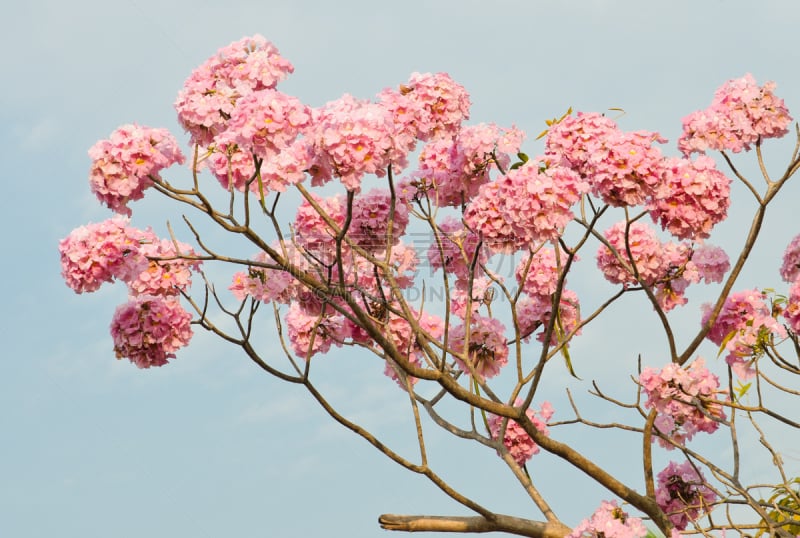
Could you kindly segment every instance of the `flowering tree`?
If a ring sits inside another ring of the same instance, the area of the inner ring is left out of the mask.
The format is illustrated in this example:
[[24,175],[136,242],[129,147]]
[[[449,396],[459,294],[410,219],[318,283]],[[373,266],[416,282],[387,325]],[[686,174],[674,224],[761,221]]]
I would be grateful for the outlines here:
[[[63,277],[76,293],[96,291],[105,282],[124,281],[130,297],[112,316],[113,351],[143,369],[167,364],[200,327],[231,343],[268,374],[305,387],[330,416],[407,470],[424,475],[446,495],[476,514],[469,517],[381,515],[381,527],[405,531],[502,532],[535,537],[639,537],[657,529],[666,535],[735,533],[792,536],[800,533],[798,484],[783,464],[780,441],[796,446],[798,422],[792,419],[800,371],[800,235],[788,243],[779,275],[789,286],[786,294],[767,288],[739,290],[736,283],[757,240],[766,209],[800,165],[800,139],[780,177],[769,176],[761,151],[763,141],[786,135],[792,118],[770,82],[760,87],[750,75],[721,85],[709,107],[686,116],[678,146],[681,157],[664,156],[658,132],[625,132],[601,113],[569,113],[548,123],[542,153],[532,158],[521,152],[524,132],[491,124],[466,125],[470,103],[466,90],[445,74],[412,74],[408,81],[367,101],[346,95],[315,109],[275,88],[294,68],[268,40],[256,35],[222,48],[189,76],[174,105],[190,140],[190,179],[169,181],[163,170],[188,161],[175,138],[165,130],[126,124],[91,148],[90,189],[118,216],[76,229],[59,243]],[[631,293],[645,296],[662,328],[666,344],[657,369],[634,363],[618,376],[630,380],[624,396],[612,397],[595,384],[588,390],[598,402],[627,411],[626,422],[599,423],[588,420],[570,394],[571,409],[556,410],[541,394],[548,377],[562,360],[573,375],[583,359],[570,354],[570,343],[612,304]],[[337,410],[315,384],[310,366],[332,348],[345,346],[377,356],[409,405],[420,453],[413,459],[403,455]],[[432,424],[501,458],[541,516],[530,520],[494,512],[449,484],[428,461],[425,438]],[[544,450],[607,490],[596,511],[572,529],[556,514],[525,464]],[[207,243],[194,219],[183,218],[193,245],[132,226],[129,203],[155,192],[198,212],[208,222],[248,245],[248,255],[231,246],[223,251]],[[628,483],[558,436],[558,428],[610,429],[638,437],[639,479]],[[756,202],[750,230],[735,257],[707,241],[729,211],[731,182],[708,153],[715,150]],[[566,285],[580,256],[593,260],[614,291],[607,298],[583,300]],[[743,479],[740,434],[745,427],[757,431],[775,474],[752,484]],[[686,314],[688,286],[719,283],[716,299],[703,307],[693,334],[677,335],[675,317]],[[282,356],[260,350],[255,338],[266,310],[275,323]],[[754,150],[764,180],[759,185],[736,168],[731,154]],[[707,433],[728,441],[725,456],[692,448],[692,439]],[[229,279],[220,289],[204,271],[212,263],[227,269]],[[764,420],[787,429],[777,444],[763,433]],[[500,274],[495,263],[501,258],[519,260],[512,275]],[[663,470],[654,469],[654,450],[668,452],[672,460]],[[428,303],[418,290],[441,289],[443,301]],[[294,193],[301,201],[286,218],[281,202]],[[725,361],[698,355],[706,339]],[[421,232],[431,240],[420,250],[406,240]],[[456,401],[461,413],[442,412]]]

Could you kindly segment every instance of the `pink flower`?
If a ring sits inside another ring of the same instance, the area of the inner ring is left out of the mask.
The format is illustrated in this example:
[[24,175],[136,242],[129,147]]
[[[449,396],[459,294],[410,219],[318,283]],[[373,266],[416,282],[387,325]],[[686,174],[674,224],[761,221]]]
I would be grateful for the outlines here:
[[619,508],[616,501],[603,501],[600,506],[589,519],[583,520],[566,538],[642,538],[647,535],[647,529],[640,518],[629,517],[628,513]]
[[800,334],[800,280],[796,280],[790,288],[788,300],[785,308],[782,313],[783,316],[789,324],[789,328],[796,334]]
[[784,253],[780,270],[781,276],[785,282],[792,283],[796,281],[800,275],[800,235],[797,235],[791,240]]
[[351,221],[348,230],[348,234],[356,244],[371,252],[378,252],[386,250],[387,244],[388,222],[392,217],[392,244],[396,244],[404,233],[409,222],[408,207],[404,201],[396,198],[392,216],[391,195],[388,189],[373,189],[366,194],[356,197],[353,204]]
[[200,260],[181,259],[181,255],[192,256],[197,255],[189,245],[182,243],[176,243],[171,240],[159,239],[153,234],[149,232],[147,240],[142,241],[140,252],[149,258],[174,258],[162,260],[150,260],[146,268],[138,274],[135,278],[127,280],[130,295],[161,295],[165,296],[178,295],[180,291],[186,291],[191,284],[191,272],[198,270],[201,264]]
[[464,323],[452,328],[449,334],[449,347],[455,353],[464,354],[465,344],[470,365],[469,367],[459,355],[454,357],[462,371],[471,376],[473,373],[481,378],[490,378],[496,376],[507,362],[509,350],[505,338],[505,328],[499,320],[481,316],[476,314],[472,316],[468,335]]
[[349,191],[359,192],[362,177],[366,174],[374,174],[379,177],[385,176],[389,165],[394,163],[396,171],[404,165],[405,157],[395,151],[394,141],[392,137],[395,127],[388,110],[378,104],[358,100],[347,94],[335,101],[331,102],[314,112],[313,124],[308,130],[307,135],[315,150],[316,159],[310,170],[315,185],[324,184],[333,177],[338,177]]
[[117,358],[127,358],[139,368],[148,368],[154,366],[162,366],[175,356],[174,352],[188,344],[193,334],[190,324],[192,316],[183,309],[178,301],[171,298],[148,296],[136,296],[117,308],[111,323],[111,333]]
[[530,160],[524,165],[507,173],[496,181],[482,185],[464,213],[464,220],[471,229],[481,234],[489,247],[495,251],[509,253],[522,248],[535,249],[542,243],[557,239],[573,216],[571,208],[588,189],[588,184],[581,180],[575,172],[567,168],[553,164],[545,157]]
[[717,90],[709,108],[694,112],[683,119],[683,133],[678,142],[679,149],[686,155],[695,152],[703,153],[709,149],[713,150],[738,152],[750,149],[750,145],[761,139],[782,137],[788,132],[787,128],[792,119],[782,100],[773,94],[775,84],[769,81],[760,88],[751,74],[746,74],[744,77],[727,81]]
[[555,248],[541,247],[532,254],[527,254],[522,257],[515,271],[516,278],[524,293],[529,295],[550,296],[555,292],[560,274],[567,260],[567,253],[559,247],[557,256]]
[[217,143],[236,144],[247,152],[254,154],[268,161],[292,144],[298,136],[311,125],[311,110],[296,98],[272,89],[265,89],[239,98],[227,122],[226,130],[217,139]]
[[111,282],[116,279],[126,281],[132,280],[143,270],[147,268],[148,262],[142,250],[142,240],[150,239],[150,234],[128,226],[128,219],[124,217],[115,217],[101,222],[77,228],[59,242],[59,247],[63,277],[67,285],[77,293],[96,291],[105,282]]
[[[387,336],[394,344],[398,351],[414,365],[419,366],[423,363],[424,353],[407,319],[389,312],[387,326]],[[425,339],[430,338],[437,340],[441,338],[444,331],[444,321],[437,316],[425,313],[419,313],[412,310],[413,317],[427,336],[421,337]],[[393,360],[387,357],[384,374],[397,382],[400,387],[406,388],[401,368]],[[409,383],[414,384],[419,380],[415,377],[408,376]]]
[[120,127],[111,134],[109,139],[98,141],[89,151],[89,155],[92,160],[89,177],[91,190],[101,202],[117,213],[130,215],[131,211],[127,206],[127,202],[142,199],[144,190],[152,185],[151,176],[158,178],[161,170],[173,164],[182,164],[185,160],[174,137],[165,129],[158,129],[129,124]]
[[[288,335],[293,349],[296,355],[306,360],[319,353],[327,353],[332,345],[340,346],[349,336],[344,319],[340,314],[322,314],[306,309],[300,303],[292,302],[285,317]],[[329,308],[330,313],[334,311]]]
[[192,72],[179,93],[175,105],[180,123],[191,136],[192,143],[205,147],[211,146],[216,136],[223,132],[239,98],[259,91],[272,89],[293,70],[292,65],[280,55],[277,49],[260,35],[246,37],[223,48]]
[[680,239],[703,239],[708,238],[713,227],[718,223],[725,219],[730,202],[730,180],[715,168],[715,162],[710,157],[700,156],[693,162],[686,159],[674,158],[665,160],[662,189],[648,204],[653,221],[661,223],[661,227]]
[[[718,377],[705,368],[703,358],[698,358],[687,368],[682,368],[672,362],[659,371],[649,368],[644,369],[640,376],[640,383],[647,397],[645,407],[658,410],[655,426],[660,432],[682,446],[698,432],[714,433],[718,428],[720,420],[725,420],[725,414],[720,403],[716,402],[716,395],[720,393]],[[662,447],[671,450],[674,446],[661,438],[657,438]]]
[[517,153],[524,137],[523,133],[516,129],[502,129],[493,124],[480,124],[472,126],[463,127],[454,138],[437,138],[426,144],[419,157],[419,168],[412,176],[419,190],[426,192],[428,197],[438,206],[454,206],[459,207],[471,200],[478,192],[480,186],[490,181],[490,172],[498,168],[498,164],[504,171],[508,170],[510,159],[509,153]]
[[659,134],[643,131],[626,133],[619,130],[613,121],[597,113],[578,113],[576,117],[568,116],[550,128],[546,142],[546,153],[561,161],[561,164],[574,170],[591,183],[592,192],[612,206],[630,206],[643,204],[660,187],[663,160],[660,150],[652,146],[653,142],[666,142]]
[[[229,288],[238,300],[243,300],[249,296],[255,300],[267,303],[274,300],[286,304],[290,304],[292,287],[295,282],[294,278],[289,272],[257,265],[248,266],[248,272],[238,272],[234,274],[232,284]],[[261,252],[254,257],[254,261],[264,264],[273,263],[265,252]]]
[[[523,466],[531,457],[539,452],[540,448],[520,425],[515,420],[508,420],[498,415],[489,415],[488,424],[492,438],[498,439],[502,432],[504,445],[514,460],[519,466]],[[547,421],[551,418],[554,412],[551,404],[545,400],[537,412],[529,408],[524,412],[538,430],[545,435],[549,435],[549,431],[546,425]],[[520,406],[523,402],[519,399],[515,401],[515,406]],[[504,433],[502,430],[504,421],[507,423]]]
[[617,252],[613,252],[605,245],[600,245],[597,254],[597,262],[606,279],[611,283],[627,285],[638,283],[631,262],[636,268],[640,278],[645,284],[651,285],[666,275],[668,265],[663,255],[663,247],[654,230],[646,224],[639,222],[631,223],[626,235],[626,224],[624,221],[616,224],[604,232],[604,236]]
[[710,512],[713,504],[717,499],[717,495],[706,484],[704,476],[687,460],[681,466],[671,461],[668,466],[658,474],[658,487],[656,491],[656,501],[675,527],[679,530],[685,530],[690,521],[695,521],[704,514]]
[[450,294],[450,300],[451,304],[450,313],[464,320],[468,310],[475,314],[479,311],[480,307],[486,304],[492,297],[494,292],[493,285],[493,281],[486,276],[478,277],[472,279],[471,294],[469,285],[470,281],[467,277],[457,279],[455,285]]
[[[705,338],[720,346],[726,340],[725,349],[729,352],[725,359],[739,377],[746,379],[755,374],[753,363],[763,352],[763,347],[768,339],[774,336],[786,338],[785,328],[773,317],[771,307],[765,302],[766,294],[755,289],[734,293],[728,296],[717,318]],[[702,323],[707,323],[711,313],[711,305],[704,305]]]
[[477,261],[474,266],[474,275],[480,275],[483,271],[480,266],[488,261],[488,255],[485,248],[479,245],[480,241],[478,235],[465,228],[461,220],[452,216],[446,216],[437,225],[440,231],[438,244],[435,236],[431,235],[431,243],[427,251],[427,258],[432,268],[437,269],[441,268],[449,274],[455,275],[457,279],[467,279],[473,261],[477,255]]
[[414,72],[406,84],[400,86],[400,93],[408,97],[413,104],[418,140],[424,140],[451,135],[457,131],[462,121],[469,118],[469,110],[470,104],[469,95],[463,87],[452,80],[448,74],[444,73],[433,74],[429,73],[422,74]]

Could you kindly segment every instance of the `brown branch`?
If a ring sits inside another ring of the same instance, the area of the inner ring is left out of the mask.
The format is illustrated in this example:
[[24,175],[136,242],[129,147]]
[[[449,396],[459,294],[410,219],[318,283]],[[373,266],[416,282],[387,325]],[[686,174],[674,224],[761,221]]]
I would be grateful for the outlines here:
[[481,517],[406,515],[384,514],[379,517],[380,527],[386,530],[413,532],[439,532],[472,533],[503,532],[535,538],[562,538],[571,532],[570,528],[558,522],[549,523],[503,515],[495,515],[492,520]]

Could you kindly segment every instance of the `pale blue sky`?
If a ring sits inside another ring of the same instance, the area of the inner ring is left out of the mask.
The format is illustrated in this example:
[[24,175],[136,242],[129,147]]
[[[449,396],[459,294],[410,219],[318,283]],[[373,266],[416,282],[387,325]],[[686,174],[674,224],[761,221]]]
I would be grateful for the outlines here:
[[[379,513],[464,513],[422,479],[410,475],[324,416],[304,393],[264,376],[237,351],[202,334],[168,367],[144,371],[114,359],[108,326],[114,307],[126,298],[121,285],[78,297],[59,277],[57,241],[78,226],[110,216],[88,193],[88,147],[128,121],[170,129],[185,142],[171,105],[191,70],[222,46],[247,34],[262,33],[295,65],[295,73],[280,87],[316,107],[347,92],[365,98],[404,81],[412,71],[447,71],[472,94],[472,121],[515,124],[530,134],[524,150],[539,154],[542,144],[533,140],[548,119],[572,107],[584,111],[625,108],[622,128],[658,130],[671,141],[664,151],[673,154],[682,116],[709,103],[717,85],[751,71],[759,82],[774,80],[791,111],[800,116],[797,34],[800,5],[792,1],[639,1],[409,0],[405,2],[281,0],[236,2],[127,0],[69,2],[33,0],[5,7],[0,45],[4,51],[0,97],[0,151],[6,195],[3,200],[2,335],[5,342],[0,365],[0,536],[19,538],[165,537],[299,537],[368,538],[388,535],[376,525]],[[318,362],[320,383],[346,411],[407,453],[413,454],[405,399],[374,360],[340,353]],[[610,317],[575,343],[573,358],[584,379],[598,378],[621,395],[632,394],[626,375],[610,375],[612,365],[632,374],[639,351],[656,364],[660,340],[647,337],[649,307],[633,300],[612,311]],[[513,515],[537,517],[496,457],[485,450],[430,432],[437,464],[446,478],[488,506]],[[544,458],[530,465],[557,512],[571,525],[590,514],[606,495],[583,485],[578,474]],[[741,286],[776,286],[781,250],[800,229],[794,216],[797,185],[790,185],[779,213],[768,218],[764,247],[757,251]],[[591,448],[591,455],[614,470],[626,470],[631,439],[559,429],[557,434]],[[179,220],[164,201],[148,200],[134,206],[134,225],[162,230],[165,218]],[[722,229],[721,243],[739,240],[752,206],[745,204]],[[554,368],[548,391],[563,403],[563,386],[587,389]],[[697,300],[678,315],[677,327],[697,326]],[[595,277],[570,282],[590,302]],[[773,170],[782,170],[788,151],[774,151]],[[619,342],[636,333],[635,345],[621,350]]]

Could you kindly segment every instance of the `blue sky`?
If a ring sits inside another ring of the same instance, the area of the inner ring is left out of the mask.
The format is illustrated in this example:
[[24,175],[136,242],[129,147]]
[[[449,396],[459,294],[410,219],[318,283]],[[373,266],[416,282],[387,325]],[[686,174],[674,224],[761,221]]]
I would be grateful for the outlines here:
[[[714,90],[724,81],[751,71],[759,82],[774,80],[791,111],[800,109],[800,78],[796,37],[800,5],[789,0],[761,2],[707,0],[702,2],[458,0],[388,2],[287,0],[233,2],[132,0],[112,2],[31,0],[6,7],[0,42],[4,52],[0,98],[0,151],[7,194],[3,201],[2,333],[5,343],[0,370],[0,536],[23,538],[280,536],[286,538],[313,536],[368,538],[387,535],[376,525],[379,513],[464,513],[421,478],[410,475],[328,419],[302,391],[264,376],[234,349],[202,334],[169,366],[144,372],[114,358],[108,327],[115,306],[126,299],[121,285],[78,297],[61,282],[56,244],[75,227],[110,216],[87,190],[88,147],[128,121],[170,129],[185,142],[171,106],[179,89],[191,70],[222,46],[257,32],[273,42],[296,68],[281,88],[315,107],[346,92],[367,99],[385,87],[403,83],[412,71],[445,71],[467,88],[473,101],[471,121],[515,125],[529,133],[525,151],[538,154],[542,144],[533,140],[548,119],[571,107],[592,112],[622,107],[621,128],[657,130],[672,141],[664,151],[673,154],[682,116],[709,103]],[[406,453],[414,454],[406,401],[373,360],[341,353],[319,361],[318,381],[347,415],[369,426]],[[657,365],[660,340],[652,337],[647,305],[631,300],[576,341],[573,358],[581,375],[628,396],[637,352]],[[513,515],[537,517],[493,454],[432,431],[431,441],[442,475],[488,506]],[[571,525],[591,513],[605,494],[581,483],[579,474],[545,458],[530,465],[559,514]],[[767,221],[764,239],[741,286],[778,286],[777,269],[783,248],[800,230],[792,213],[798,190],[790,184],[784,201]],[[563,438],[592,447],[595,459],[625,473],[630,439],[564,429]],[[163,201],[149,199],[134,205],[134,225],[163,231],[166,218],[177,223],[180,214]],[[744,203],[721,229],[718,245],[739,242],[753,206]],[[548,382],[556,402],[567,385],[585,393],[586,387],[555,368]],[[676,326],[691,329],[697,325],[699,297],[676,316]],[[775,172],[784,168],[789,146],[777,143],[767,154]],[[596,277],[573,281],[577,292],[591,295]],[[751,159],[740,158],[744,170],[753,171]]]

